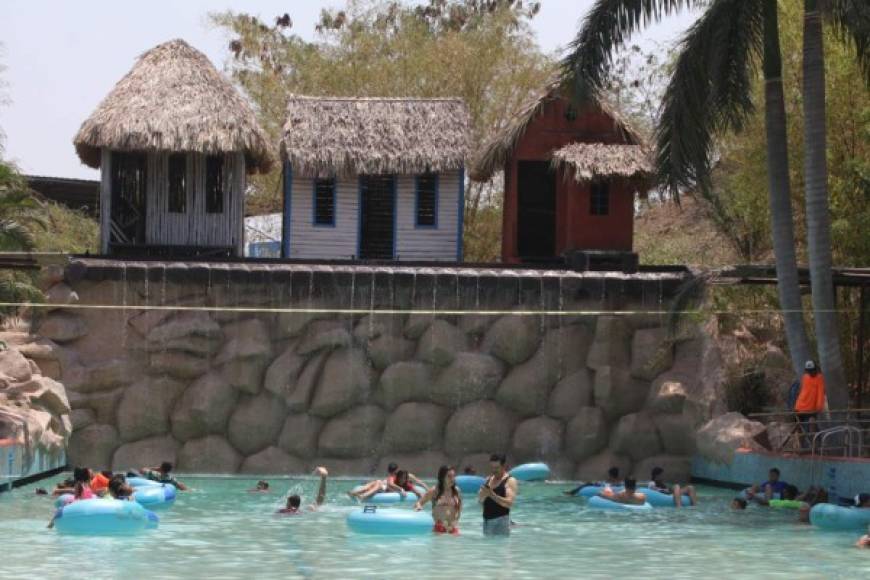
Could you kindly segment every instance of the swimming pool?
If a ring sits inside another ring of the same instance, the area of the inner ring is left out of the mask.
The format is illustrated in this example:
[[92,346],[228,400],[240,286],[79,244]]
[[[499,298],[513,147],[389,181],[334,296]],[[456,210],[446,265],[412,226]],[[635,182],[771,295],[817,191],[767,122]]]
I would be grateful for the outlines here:
[[[326,505],[319,512],[297,517],[273,516],[289,489],[311,502],[317,485],[314,479],[270,479],[274,491],[269,494],[248,494],[256,479],[206,477],[183,479],[196,489],[181,496],[174,507],[161,513],[160,530],[129,538],[88,538],[63,536],[45,529],[53,500],[34,495],[35,484],[0,495],[0,578],[167,578],[360,578],[365,577],[442,578],[566,578],[644,577],[649,578],[870,578],[870,552],[853,549],[856,533],[823,532],[797,523],[795,512],[755,509],[736,514],[727,508],[731,492],[703,487],[701,507],[686,510],[658,509],[646,514],[604,513],[585,510],[580,499],[561,496],[567,485],[523,483],[513,517],[518,525],[509,539],[482,538],[479,508],[469,500],[461,525],[462,537],[427,536],[401,539],[356,536],[347,529],[344,519],[354,504],[344,494],[360,480],[330,480]],[[36,485],[48,488],[54,482],[44,481]]]

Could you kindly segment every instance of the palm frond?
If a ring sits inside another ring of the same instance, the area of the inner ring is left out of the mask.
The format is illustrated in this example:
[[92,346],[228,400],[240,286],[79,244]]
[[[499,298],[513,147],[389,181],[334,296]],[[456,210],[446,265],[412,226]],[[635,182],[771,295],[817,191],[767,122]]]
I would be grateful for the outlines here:
[[36,244],[35,237],[32,230],[26,225],[18,221],[6,219],[0,219],[0,250],[11,251],[34,251]]
[[589,98],[602,88],[612,62],[614,51],[623,46],[636,32],[652,23],[660,21],[664,17],[680,10],[705,4],[704,0],[598,0],[587,14],[576,37],[569,46],[569,51],[562,61],[562,72],[572,85],[577,99],[584,100]]
[[821,4],[823,15],[826,21],[832,25],[838,37],[855,48],[858,62],[863,72],[866,84],[870,85],[870,3],[866,0],[824,0]]
[[714,0],[706,11],[685,35],[681,42],[673,73],[663,97],[659,125],[656,129],[657,152],[656,161],[659,179],[669,193],[677,199],[681,190],[698,187],[708,189],[714,157],[714,136],[725,130],[739,130],[753,109],[751,98],[752,81],[763,46],[763,0]]

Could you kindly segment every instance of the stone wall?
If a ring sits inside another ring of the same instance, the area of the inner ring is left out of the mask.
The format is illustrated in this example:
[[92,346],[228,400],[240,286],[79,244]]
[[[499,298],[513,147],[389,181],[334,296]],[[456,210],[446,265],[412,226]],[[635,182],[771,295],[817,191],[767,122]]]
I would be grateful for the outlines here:
[[59,308],[42,317],[36,329],[42,340],[55,344],[56,360],[73,409],[70,462],[123,470],[169,459],[183,472],[301,473],[323,463],[335,473],[360,475],[382,470],[389,460],[430,475],[443,463],[482,467],[490,451],[507,452],[512,462],[547,460],[558,477],[593,478],[614,463],[645,478],[652,464],[661,464],[675,476],[688,473],[696,429],[719,406],[717,353],[699,329],[677,342],[667,339],[662,312],[687,274],[608,274],[560,272],[334,266],[114,262],[82,259],[72,262],[48,293]]

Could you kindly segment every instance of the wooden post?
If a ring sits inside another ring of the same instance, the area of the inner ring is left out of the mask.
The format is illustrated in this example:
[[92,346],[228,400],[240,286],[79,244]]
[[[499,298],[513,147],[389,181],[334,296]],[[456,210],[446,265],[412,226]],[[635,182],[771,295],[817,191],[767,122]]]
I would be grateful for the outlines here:
[[111,152],[104,147],[101,151],[101,162],[100,166],[101,172],[100,201],[100,247],[102,256],[109,254],[109,245],[111,234]]
[[292,167],[289,161],[285,161],[283,169],[283,204],[282,227],[282,237],[281,254],[282,258],[290,258],[291,213],[292,201]]

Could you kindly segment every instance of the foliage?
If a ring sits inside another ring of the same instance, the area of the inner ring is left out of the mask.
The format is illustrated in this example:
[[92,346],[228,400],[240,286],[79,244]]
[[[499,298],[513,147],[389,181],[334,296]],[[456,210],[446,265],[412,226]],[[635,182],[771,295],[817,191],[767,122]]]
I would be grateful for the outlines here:
[[99,226],[98,222],[82,211],[75,210],[53,202],[44,202],[44,209],[47,228],[43,229],[37,229],[34,233],[36,250],[40,252],[62,252],[74,254],[95,253],[99,252]]
[[[231,34],[229,72],[254,101],[262,124],[276,142],[281,134],[287,95],[461,97],[468,106],[472,121],[472,151],[478,152],[530,95],[541,88],[553,72],[554,63],[537,48],[529,23],[537,13],[539,4],[509,0],[430,0],[413,4],[379,0],[348,0],[344,10],[323,10],[313,42],[308,42],[292,32],[292,17],[286,13],[270,25],[248,14],[228,12],[210,15],[213,23]],[[501,192],[473,182],[466,189],[467,260],[487,260],[499,244],[499,228],[492,228],[494,212],[499,207]],[[280,171],[253,180],[253,190],[248,201],[248,214],[281,211]]]

